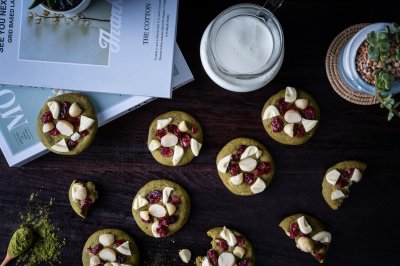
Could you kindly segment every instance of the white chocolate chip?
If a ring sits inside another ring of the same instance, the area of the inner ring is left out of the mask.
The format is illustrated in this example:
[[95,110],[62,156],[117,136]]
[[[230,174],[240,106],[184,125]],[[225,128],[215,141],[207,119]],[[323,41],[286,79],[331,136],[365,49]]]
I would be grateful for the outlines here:
[[171,147],[175,146],[178,142],[178,137],[172,133],[168,132],[166,135],[161,138],[161,145],[164,147]]
[[239,162],[239,166],[242,171],[250,172],[254,170],[257,166],[257,161],[254,159],[250,157],[244,159]]
[[165,118],[167,119],[163,119],[157,120],[157,130],[158,130],[162,129],[168,125],[172,122],[172,118]]
[[188,130],[188,129],[187,125],[185,121],[181,121],[178,126],[178,129],[182,132],[187,132]]
[[56,101],[51,101],[47,103],[47,105],[49,108],[52,115],[53,119],[58,119],[60,112],[60,104]]
[[306,216],[302,216],[298,218],[297,221],[298,224],[301,232],[304,234],[309,234],[312,230],[312,228],[308,223],[305,217]]
[[258,148],[255,146],[248,146],[242,154],[240,158],[242,160],[246,158],[256,154],[258,152]]
[[318,121],[319,120],[310,120],[302,118],[302,121],[301,121],[304,128],[306,132],[309,132],[310,131],[317,125]]
[[213,263],[212,265],[208,257],[206,257],[208,256],[204,257],[201,265],[204,266],[213,266]]
[[202,143],[198,142],[196,139],[192,138],[191,138],[190,142],[191,150],[193,154],[193,155],[198,156],[199,154],[199,152],[202,146]]
[[150,218],[149,211],[140,211],[139,216],[140,214],[141,219],[143,219],[145,221],[149,221]]
[[241,258],[243,258],[244,254],[245,256],[245,252],[244,248],[240,247],[241,246],[236,246],[233,251],[233,253],[236,257]]
[[76,202],[85,200],[87,197],[87,189],[80,183],[74,183],[72,187],[72,200]]
[[276,106],[272,105],[271,105],[269,106],[268,106],[264,112],[263,116],[263,120],[271,119],[272,118],[280,115],[279,111]]
[[154,237],[158,238],[162,237],[157,233],[157,228],[159,227],[159,223],[157,219],[156,219],[154,223],[151,226],[151,230]]
[[69,115],[72,117],[77,117],[82,113],[82,109],[80,107],[77,103],[74,103],[70,106],[69,111]]
[[298,123],[302,121],[302,118],[299,112],[294,110],[289,110],[285,113],[284,117],[285,121],[289,123]]
[[360,170],[356,168],[355,168],[351,178],[349,179],[352,181],[357,183],[358,182],[362,179],[362,174]]
[[251,185],[250,188],[253,193],[256,194],[263,192],[266,188],[266,184],[265,183],[261,178],[257,178],[257,179],[254,184]]
[[152,139],[148,145],[149,150],[152,152],[158,149],[161,145],[160,141],[156,139],[153,139],[153,141]]
[[189,263],[191,256],[191,251],[187,249],[183,249],[179,251],[179,255],[181,259],[184,263]]
[[69,150],[66,142],[65,139],[63,139],[61,140],[50,148],[53,150],[59,152],[64,152],[62,153],[69,152]]
[[224,226],[222,231],[219,233],[220,237],[226,241],[230,247],[234,247],[236,245],[237,241],[235,235],[228,229]]
[[300,109],[305,109],[308,105],[308,99],[297,99],[295,102],[296,107]]
[[[123,266],[123,264],[120,264],[116,262],[111,262],[111,266]],[[103,266],[108,266],[106,264]],[[108,262],[107,264],[109,264]]]
[[330,171],[329,171],[326,176],[326,179],[329,184],[334,185],[335,185],[341,174],[340,172],[335,169],[334,169]]
[[233,254],[226,252],[222,252],[218,259],[218,266],[234,266],[235,264],[235,256],[234,258]]
[[51,122],[43,124],[42,131],[44,133],[46,133],[52,130],[53,128],[54,130],[54,124]]
[[295,101],[297,98],[297,92],[295,88],[293,87],[286,87],[285,94],[285,102],[291,103],[295,102]]
[[174,189],[175,188],[169,187],[165,187],[163,190],[162,200],[163,204],[166,204],[168,201],[171,193]]
[[166,203],[165,205],[169,216],[171,216],[175,213],[176,209],[176,206],[174,204],[170,203]]
[[256,158],[259,159],[262,155],[263,151],[262,153],[262,150],[258,150],[256,154]]
[[331,234],[329,232],[325,231],[320,231],[322,232],[319,232],[313,236],[312,237],[313,240],[323,243],[330,243],[331,241]]
[[99,240],[100,244],[101,244],[105,247],[110,246],[113,244],[115,239],[113,234],[112,234],[106,233],[108,234],[102,234],[99,236]]
[[114,262],[116,259],[116,254],[114,250],[110,248],[103,248],[99,253],[100,260],[101,259],[105,261]]
[[294,135],[294,124],[289,123],[284,126],[284,131],[288,136],[293,137]]
[[96,266],[100,264],[101,264],[100,258],[96,255],[94,255],[90,257],[90,266]]
[[313,242],[310,238],[306,237],[301,237],[297,239],[296,243],[298,248],[304,252],[306,252],[308,253],[312,251],[314,247],[314,243]]
[[81,132],[88,129],[94,124],[95,120],[86,116],[82,115],[81,114],[80,121],[79,132]]
[[334,190],[331,194],[331,200],[335,200],[342,199],[346,197],[344,193],[340,190]]
[[134,210],[137,210],[150,203],[148,201],[144,196],[141,195],[138,195],[134,200],[133,207]]
[[72,139],[70,140],[77,141],[81,138],[79,137],[81,137],[79,133],[75,132],[70,138]]
[[165,217],[167,213],[166,209],[161,205],[159,204],[152,204],[154,205],[150,206],[149,211],[150,215],[151,215],[157,218]]
[[57,122],[56,127],[57,129],[60,133],[61,134],[65,136],[71,136],[74,132],[74,127],[69,121],[63,120],[61,120]]
[[125,242],[121,244],[121,245],[116,248],[118,252],[119,252],[124,255],[129,256],[133,255],[132,254],[129,246],[129,241],[125,241]]
[[174,150],[172,161],[174,166],[178,165],[182,158],[184,154],[184,149],[179,145],[175,145]]
[[232,183],[234,185],[239,185],[243,183],[243,173],[241,173],[235,176],[233,176],[229,179],[230,183]]
[[217,167],[217,168],[219,172],[225,173],[227,172],[227,168],[228,168],[231,157],[231,155],[228,155],[224,157],[218,162]]

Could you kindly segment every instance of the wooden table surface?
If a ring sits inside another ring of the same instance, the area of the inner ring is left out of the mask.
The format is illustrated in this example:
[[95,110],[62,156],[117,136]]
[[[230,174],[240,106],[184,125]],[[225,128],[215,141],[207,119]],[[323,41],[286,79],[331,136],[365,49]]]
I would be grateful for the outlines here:
[[[220,88],[209,79],[202,67],[199,55],[199,45],[202,34],[207,25],[220,11],[240,1],[181,1],[180,8],[177,40],[195,77],[194,81],[175,92],[172,100],[157,100],[101,128],[90,148],[80,156],[68,157],[48,154],[20,168],[9,168],[3,156],[0,161],[0,250],[5,253],[9,238],[18,223],[18,214],[27,204],[27,198],[33,192],[42,190],[40,199],[56,198],[53,218],[68,242],[62,251],[62,265],[80,265],[82,248],[88,236],[98,229],[114,227],[125,230],[134,236],[140,248],[143,265],[183,265],[178,256],[178,249],[189,248],[194,257],[206,254],[210,241],[205,232],[212,227],[226,225],[243,233],[250,239],[255,247],[257,265],[318,265],[310,255],[300,252],[278,226],[281,219],[288,215],[303,212],[316,216],[328,226],[334,238],[325,265],[399,265],[400,232],[399,219],[399,196],[400,178],[399,174],[400,120],[386,121],[386,112],[377,106],[357,106],[342,99],[332,89],[325,73],[324,61],[329,44],[338,33],[347,27],[362,22],[395,21],[398,17],[399,4],[394,1],[335,1],[287,0],[276,14],[282,25],[285,36],[285,60],[277,77],[262,89],[249,93],[233,93]],[[131,205],[134,194],[148,181],[161,178],[171,179],[185,187],[191,195],[192,211],[188,222],[180,232],[166,239],[149,238],[137,227],[131,214]],[[255,138],[267,146],[276,161],[276,173],[270,187],[262,194],[250,197],[235,196],[226,189],[218,176],[215,164],[216,153],[231,139],[241,136]],[[269,97],[289,85],[307,90],[316,98],[321,109],[322,118],[319,129],[309,143],[296,147],[285,146],[274,141],[264,131],[260,118],[262,106]],[[200,156],[189,164],[181,167],[166,167],[155,162],[146,146],[148,127],[154,116],[170,110],[184,110],[196,116],[203,126],[205,138]],[[321,189],[322,179],[327,168],[347,158],[366,161],[369,165],[363,181],[352,188],[351,196],[338,212],[331,210],[322,198]],[[99,186],[100,199],[91,210],[89,217],[85,221],[75,215],[69,205],[67,193],[69,185],[74,178],[91,180]]]

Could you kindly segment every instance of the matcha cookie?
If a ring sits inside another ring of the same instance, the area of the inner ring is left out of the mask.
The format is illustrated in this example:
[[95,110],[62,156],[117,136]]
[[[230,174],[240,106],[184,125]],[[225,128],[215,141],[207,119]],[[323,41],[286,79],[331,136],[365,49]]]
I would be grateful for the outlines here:
[[331,234],[326,230],[324,226],[320,221],[313,217],[307,215],[301,214],[297,214],[288,217],[283,220],[279,225],[291,239],[294,239],[296,244],[297,248],[304,252],[311,253],[311,255],[321,263],[323,263],[325,259],[331,240]]
[[173,166],[180,166],[188,163],[199,155],[203,140],[202,128],[195,118],[185,112],[177,111],[171,111],[159,116],[151,123],[148,136],[148,147],[156,161],[164,165]]
[[98,124],[96,112],[86,96],[76,93],[68,93],[49,99],[44,105],[40,111],[37,124],[37,131],[39,138],[45,147],[54,153],[66,155],[75,155],[80,153],[86,149],[92,142],[95,136],[97,130]]
[[92,182],[86,182],[74,180],[71,185],[69,191],[69,200],[71,205],[73,209],[77,214],[83,218],[85,218],[87,214],[89,207],[97,200],[98,196],[95,186]]
[[231,192],[237,195],[246,196],[257,194],[265,190],[272,180],[275,170],[274,162],[270,153],[262,144],[252,139],[246,138],[238,138],[231,141],[223,147],[217,156],[216,162],[218,171],[218,173],[224,184]]
[[188,219],[190,212],[190,199],[188,193],[180,185],[168,180],[163,179],[159,180],[155,180],[148,183],[138,191],[133,201],[132,208],[133,217],[140,228],[148,235],[156,238],[169,236],[181,229]]
[[337,164],[328,169],[324,177],[322,185],[322,193],[325,200],[332,209],[337,210],[340,206],[345,198],[349,196],[350,191],[350,187],[354,182],[358,183],[362,178],[364,172],[367,167],[367,164],[359,161],[344,161]]
[[109,266],[124,265],[139,266],[140,257],[138,248],[133,238],[124,231],[117,229],[105,229],[96,232],[89,237],[84,246],[82,254],[82,260],[83,266],[105,265]]
[[207,235],[212,238],[211,244],[212,248],[208,251],[206,256],[196,258],[196,266],[230,265],[245,266],[255,266],[255,257],[252,245],[246,237],[242,234],[236,231],[229,229],[225,227],[217,227],[208,231]]
[[270,98],[268,100],[263,107],[261,116],[264,128],[273,139],[283,144],[294,145],[298,145],[306,143],[314,134],[318,126],[320,118],[320,110],[315,100],[307,93],[301,90],[292,87],[288,87],[284,90],[282,90]]

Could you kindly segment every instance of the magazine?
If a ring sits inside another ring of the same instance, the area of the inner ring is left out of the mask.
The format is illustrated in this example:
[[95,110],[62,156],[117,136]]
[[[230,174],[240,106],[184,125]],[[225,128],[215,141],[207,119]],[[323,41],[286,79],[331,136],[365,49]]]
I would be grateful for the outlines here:
[[[0,87],[0,146],[9,166],[20,166],[44,154],[49,151],[42,144],[38,138],[36,132],[36,123],[38,112],[49,97],[53,97],[66,91],[44,88],[30,88],[18,86],[8,86],[4,85]],[[99,127],[129,112],[134,110],[155,99],[154,97],[134,96],[115,94],[95,93],[90,92],[85,93],[90,99],[98,115]],[[175,89],[193,80],[192,74],[177,44],[175,50],[173,84]]]
[[70,89],[81,91],[88,91],[171,98],[171,80],[173,68],[173,58],[176,30],[178,0],[149,0],[143,1],[121,0],[92,0],[86,10],[74,15],[49,12],[44,4],[28,9],[34,0],[2,0],[0,11],[0,61],[4,63],[0,64],[0,84],[17,85],[51,88]]

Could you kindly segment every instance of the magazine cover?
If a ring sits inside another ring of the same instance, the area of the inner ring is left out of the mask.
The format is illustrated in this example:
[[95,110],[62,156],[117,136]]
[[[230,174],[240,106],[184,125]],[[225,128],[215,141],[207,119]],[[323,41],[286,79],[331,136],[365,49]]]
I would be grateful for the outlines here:
[[[61,90],[42,88],[30,88],[18,86],[12,86],[0,85],[0,146],[4,156],[10,166],[20,166],[48,152],[36,135],[36,120],[40,109],[48,98],[53,97],[66,91]],[[89,92],[85,94],[89,97],[95,108],[98,116],[99,127],[129,112],[134,110],[155,99],[154,97],[136,96],[130,96],[118,94],[110,94]],[[175,88],[179,87],[193,80],[192,74],[177,44],[175,53],[173,77],[172,81]]]
[[67,89],[74,88],[80,91],[91,91],[170,98],[177,16],[178,0],[73,0],[2,0],[0,11],[0,70],[0,84]]

